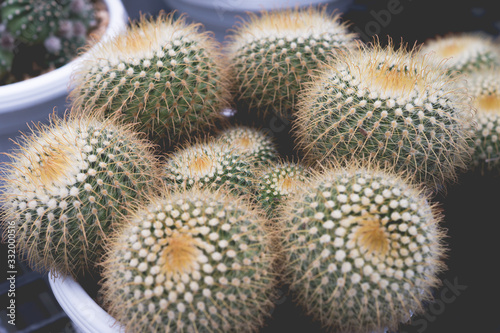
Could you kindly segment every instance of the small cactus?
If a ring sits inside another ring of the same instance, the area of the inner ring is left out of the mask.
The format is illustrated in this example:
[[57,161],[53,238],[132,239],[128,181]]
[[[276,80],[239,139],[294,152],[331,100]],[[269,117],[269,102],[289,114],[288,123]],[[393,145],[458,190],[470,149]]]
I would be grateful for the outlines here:
[[445,268],[442,259],[444,254],[443,233],[438,224],[441,219],[438,209],[428,201],[422,191],[411,185],[403,176],[371,166],[351,165],[327,168],[298,189],[279,210],[281,223],[283,227],[283,245],[285,278],[296,301],[310,315],[331,331],[338,332],[384,332],[395,330],[400,322],[407,322],[411,315],[423,312],[423,302],[432,299],[432,289],[440,284],[438,274]]
[[332,15],[326,12],[326,7],[318,8],[311,6],[307,8],[300,8],[271,11],[262,11],[259,15],[251,14],[249,19],[236,28],[230,36],[231,40],[227,46],[228,51],[233,63],[236,77],[236,90],[241,100],[249,104],[249,108],[255,108],[266,114],[269,110],[284,116],[293,110],[296,102],[296,97],[302,86],[322,63],[331,57],[335,57],[338,51],[353,46],[354,35],[348,32],[347,26],[340,22],[340,15]]
[[102,121],[94,117],[82,118],[72,116],[62,119],[54,116],[50,124],[37,126],[31,135],[26,135],[18,140],[19,148],[10,153],[11,161],[2,166],[2,189],[0,200],[4,208],[3,221],[16,224],[16,245],[21,256],[26,256],[31,267],[40,271],[50,269],[59,274],[76,276],[92,269],[101,259],[104,244],[112,230],[121,223],[127,208],[139,201],[154,184],[158,173],[158,167],[150,144],[125,127],[116,125],[112,120]]
[[167,15],[159,14],[156,20],[148,19],[143,16],[124,33],[97,45],[87,54],[86,60],[78,71],[74,79],[75,87],[71,94],[72,104],[84,110],[89,107],[100,109],[107,115],[120,114],[124,122],[136,123],[136,130],[149,134],[151,139],[157,143],[169,145],[197,130],[212,126],[217,119],[221,118],[220,111],[227,104],[230,97],[228,90],[228,78],[221,60],[222,55],[215,40],[206,32],[199,32],[199,24],[187,24],[184,16],[177,18],[171,13]]
[[474,152],[472,158],[472,168],[481,170],[481,172],[489,171],[498,173],[500,170],[500,88],[500,69],[495,70],[481,71],[470,73],[466,82],[466,86],[473,100],[473,105],[477,111],[476,116],[476,120],[478,124],[474,138]]
[[492,37],[485,34],[471,33],[457,33],[444,36],[438,36],[432,39],[425,41],[420,51],[422,55],[430,53],[435,53],[437,62],[445,59],[444,64],[451,74],[468,73],[488,68],[500,66],[500,48],[497,42],[494,41]]
[[283,161],[281,161],[274,164],[263,166],[257,173],[256,178],[258,182],[257,201],[262,204],[270,216],[274,216],[277,207],[283,203],[283,201],[295,192],[301,183],[306,181],[308,174],[308,170],[302,165],[298,163]]
[[196,189],[170,192],[161,198],[152,199],[148,206],[138,209],[130,219],[130,224],[119,232],[112,243],[104,267],[103,299],[107,311],[130,332],[255,332],[262,326],[264,318],[271,312],[275,281],[275,275],[272,271],[275,255],[271,250],[271,237],[264,226],[266,222],[263,213],[241,198],[222,193]]
[[255,160],[255,165],[260,165],[270,163],[277,160],[278,154],[276,145],[272,138],[263,131],[258,129],[244,126],[235,126],[221,131],[217,137],[223,144],[227,144],[230,148],[234,149],[236,153],[244,157],[249,157]]
[[165,165],[165,174],[164,178],[167,183],[181,185],[187,188],[193,187],[194,185],[215,190],[223,186],[240,194],[250,193],[253,191],[254,177],[253,158],[242,156],[234,149],[225,144],[212,140],[207,140],[209,141],[194,143],[178,149],[174,152],[168,155]]
[[422,60],[412,51],[405,51],[403,46],[395,50],[390,46],[383,48],[375,43],[373,47],[365,46],[358,52],[345,52],[321,72],[302,93],[296,119],[293,124],[293,131],[297,137],[297,146],[308,158],[329,159],[373,158],[398,170],[403,170],[415,177],[415,181],[425,183],[431,187],[441,186],[448,181],[455,179],[458,171],[466,168],[470,154],[468,143],[473,125],[473,109],[468,103],[465,92],[460,89],[458,84],[446,74],[445,70],[427,58]]

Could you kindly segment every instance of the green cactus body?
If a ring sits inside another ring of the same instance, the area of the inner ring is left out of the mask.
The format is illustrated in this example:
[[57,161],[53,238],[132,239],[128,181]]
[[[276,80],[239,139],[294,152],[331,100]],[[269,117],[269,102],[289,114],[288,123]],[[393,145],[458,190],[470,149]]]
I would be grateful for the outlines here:
[[450,74],[463,73],[468,73],[500,66],[500,49],[498,44],[494,42],[492,37],[484,34],[470,33],[462,33],[458,34],[453,34],[445,36],[439,36],[433,39],[426,41],[420,51],[422,55],[430,53],[435,53],[438,61],[445,59],[444,66],[449,70]]
[[103,290],[105,306],[110,314],[127,328],[128,332],[252,332],[258,330],[273,306],[272,299],[275,278],[272,268],[275,256],[270,250],[271,239],[264,225],[266,221],[261,212],[240,198],[217,192],[193,189],[171,193],[160,199],[153,199],[149,206],[140,209],[132,215],[130,225],[119,232],[111,247],[104,265],[104,281]]
[[440,284],[437,275],[445,268],[442,260],[444,249],[442,241],[443,233],[438,225],[441,218],[434,206],[430,205],[426,197],[403,178],[387,171],[382,171],[372,167],[351,166],[326,170],[301,187],[280,209],[280,219],[284,228],[283,244],[285,275],[296,301],[309,314],[330,330],[336,332],[382,332],[396,330],[399,323],[409,320],[411,315],[422,312],[424,301],[432,299],[432,289]]
[[208,142],[196,143],[179,149],[168,156],[165,165],[165,181],[169,184],[175,184],[190,188],[195,185],[216,190],[221,187],[225,187],[230,190],[233,190],[240,194],[252,193],[254,184],[253,159],[246,157],[240,155],[227,145],[213,141],[206,141]]
[[91,117],[84,119],[75,117],[64,119],[54,118],[50,125],[40,125],[37,130],[19,142],[20,147],[11,153],[12,162],[3,166],[3,187],[0,198],[4,210],[3,221],[16,224],[16,245],[20,254],[26,256],[31,267],[38,270],[53,269],[54,273],[75,276],[88,270],[101,260],[104,244],[111,231],[121,223],[127,208],[138,202],[156,181],[158,170],[151,146],[128,129],[108,121],[103,122]]
[[259,183],[258,196],[258,202],[262,204],[270,216],[275,216],[275,211],[279,205],[297,190],[298,186],[306,180],[308,172],[301,164],[289,162],[280,162],[273,165],[267,165],[262,168],[256,177]]
[[[63,38],[53,37],[58,45],[58,47],[54,49],[47,47],[46,60],[49,65],[56,68],[61,66],[67,63],[73,59],[80,49],[81,49],[86,45],[87,41],[85,36],[75,36],[68,38]],[[46,45],[49,43],[45,43]]]
[[348,33],[347,27],[339,22],[340,15],[331,16],[326,11],[326,7],[317,9],[311,6],[305,9],[290,9],[267,12],[263,11],[258,15],[251,15],[249,20],[236,27],[231,40],[227,48],[233,63],[236,77],[236,89],[240,99],[248,104],[250,108],[255,108],[265,114],[271,111],[284,115],[293,110],[295,106],[297,94],[314,70],[318,69],[323,62],[336,55],[338,51],[354,45],[353,34]]
[[356,158],[369,158],[407,172],[415,177],[415,181],[425,183],[431,187],[441,185],[456,178],[457,171],[466,168],[470,154],[468,143],[473,125],[473,110],[466,100],[466,95],[442,68],[435,66],[433,61],[419,58],[412,52],[407,52],[402,48],[393,51],[390,47],[384,49],[376,45],[372,48],[365,47],[359,52],[349,52],[340,57],[321,73],[302,94],[297,117],[293,124],[293,130],[298,139],[298,146],[308,158],[341,160]]
[[100,44],[88,52],[88,56],[75,78],[75,88],[72,93],[73,104],[84,110],[88,107],[98,108],[108,114],[120,114],[124,122],[136,123],[137,130],[149,134],[151,139],[157,143],[165,141],[168,145],[196,130],[212,126],[221,115],[219,111],[226,105],[229,98],[227,76],[220,61],[221,57],[217,43],[208,33],[198,32],[199,25],[188,25],[183,16],[175,20],[173,15],[161,15],[155,20],[142,19],[130,27],[127,32]]
[[477,111],[476,116],[476,120],[478,124],[474,138],[474,151],[472,159],[472,168],[477,169],[483,172],[491,172],[498,173],[500,170],[500,143],[499,139],[500,133],[500,70],[491,70],[489,71],[480,71],[469,74],[466,83],[469,93],[473,99],[473,105]]
[[13,55],[12,51],[7,50],[3,49],[0,46],[0,78],[4,77],[4,76],[9,74],[11,68],[14,55]]
[[270,137],[261,130],[244,126],[236,126],[225,130],[220,133],[216,139],[220,140],[223,144],[227,144],[230,148],[234,149],[236,153],[244,157],[249,157],[255,160],[255,164],[256,166],[273,162],[277,160],[278,156],[276,145]]

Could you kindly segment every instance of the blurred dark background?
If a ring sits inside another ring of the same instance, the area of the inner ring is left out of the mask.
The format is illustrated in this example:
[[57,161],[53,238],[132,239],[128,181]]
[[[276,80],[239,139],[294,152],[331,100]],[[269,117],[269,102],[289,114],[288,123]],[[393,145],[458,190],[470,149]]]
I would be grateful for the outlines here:
[[[498,210],[500,203],[500,178],[496,175],[485,175],[465,173],[444,192],[438,194],[431,199],[440,206],[444,216],[443,227],[447,229],[448,257],[446,261],[448,269],[441,277],[444,283],[442,288],[435,291],[436,302],[428,306],[425,314],[413,318],[412,324],[400,326],[400,333],[425,333],[465,332],[500,333],[500,282],[499,256],[500,252],[500,217]],[[395,43],[404,42],[411,46],[422,43],[435,36],[458,32],[481,31],[496,37],[500,31],[500,14],[497,1],[399,0],[372,1],[366,0],[352,0],[343,12],[343,18],[351,23],[351,30],[358,33],[363,41],[369,42],[375,34],[385,44],[390,36]],[[45,333],[73,332],[70,322],[53,297],[46,276],[33,272],[20,262],[17,279],[18,325],[15,329],[5,323],[5,305],[7,301],[6,264],[6,246],[0,245],[0,260],[0,333],[8,332]],[[311,322],[292,302],[285,289],[271,318],[262,332],[323,332],[318,324]],[[165,0],[122,0],[131,19],[139,19],[140,13],[156,15],[162,10],[168,11],[172,9]],[[282,127],[278,120],[272,127],[282,129],[273,131],[284,155],[290,153],[291,139],[288,133],[288,124]],[[235,4],[242,1],[236,0],[209,0],[215,3]]]

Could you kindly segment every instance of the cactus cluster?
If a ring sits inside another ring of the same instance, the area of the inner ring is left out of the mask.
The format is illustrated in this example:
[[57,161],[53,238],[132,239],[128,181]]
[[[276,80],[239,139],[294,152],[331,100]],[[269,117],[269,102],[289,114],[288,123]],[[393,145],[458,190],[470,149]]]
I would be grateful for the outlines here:
[[474,151],[473,153],[471,167],[483,171],[499,171],[500,169],[500,85],[500,69],[485,71],[479,71],[469,74],[466,82],[466,86],[473,100],[473,105],[477,111],[476,116],[476,120],[478,124],[474,138]]
[[125,127],[116,125],[112,120],[102,121],[94,117],[71,117],[65,119],[54,117],[51,124],[38,126],[31,134],[23,136],[18,142],[19,148],[10,153],[11,163],[5,164],[2,173],[2,220],[16,223],[16,245],[21,256],[26,256],[31,267],[41,271],[51,269],[57,274],[76,276],[93,268],[101,259],[104,252],[103,247],[112,231],[121,223],[128,209],[149,191],[158,176],[158,169],[150,144]]
[[258,182],[257,201],[262,204],[270,216],[274,216],[277,208],[284,200],[295,192],[300,184],[306,180],[309,171],[305,167],[299,163],[285,161],[281,161],[276,163],[267,165],[260,168],[256,178]]
[[221,116],[220,111],[229,101],[228,80],[217,42],[206,32],[199,32],[199,24],[188,24],[184,16],[176,17],[171,13],[167,15],[162,13],[155,19],[150,19],[144,16],[137,22],[128,27],[126,32],[97,45],[88,52],[86,58],[74,79],[75,87],[71,94],[72,103],[85,111],[89,107],[99,109],[107,115],[120,114],[124,122],[136,123],[136,130],[150,134],[150,140],[168,145],[197,130],[209,128]]
[[440,211],[428,202],[426,195],[402,176],[373,166],[367,167],[358,164],[328,168],[323,173],[315,175],[310,182],[304,183],[286,202],[280,210],[280,218],[284,226],[283,237],[283,251],[285,255],[285,275],[296,301],[309,314],[330,330],[337,332],[383,332],[396,329],[399,323],[408,321],[411,315],[421,312],[424,301],[432,299],[432,289],[440,284],[438,275],[444,267],[442,260],[445,250],[442,240],[443,233],[438,224],[441,219]]
[[435,53],[437,62],[444,60],[444,65],[451,74],[468,73],[500,66],[500,46],[495,42],[491,36],[483,34],[473,33],[456,33],[444,36],[438,36],[432,39],[425,41],[420,51],[424,55],[430,53]]
[[250,158],[254,160],[256,165],[261,165],[271,163],[277,160],[278,154],[276,145],[272,138],[262,130],[245,126],[236,126],[225,129],[218,134],[217,139],[224,144],[235,150],[235,152],[244,157]]
[[109,312],[131,332],[252,332],[261,327],[263,320],[270,312],[273,305],[271,301],[275,278],[272,268],[275,256],[270,250],[271,238],[265,228],[265,220],[261,213],[241,198],[219,192],[192,190],[186,191],[175,191],[164,197],[152,199],[150,205],[135,212],[130,219],[130,223],[113,242],[104,267],[104,301]]
[[[97,26],[94,4],[91,0],[51,0],[47,1],[31,0],[5,0],[0,6],[0,21],[3,27],[0,31],[1,42],[0,51],[6,41],[11,45],[7,48],[14,53],[19,68],[23,70],[34,67],[31,62],[35,62],[37,66],[46,69],[50,67],[59,67],[65,64],[78,55],[79,49],[86,45],[89,32]],[[19,80],[22,73],[12,73],[8,80]],[[7,67],[3,71],[14,72],[11,60],[8,68],[1,59],[2,66]]]
[[311,6],[307,8],[286,9],[271,11],[262,11],[259,15],[253,14],[233,30],[227,49],[233,65],[236,78],[235,90],[240,100],[262,113],[274,112],[280,115],[286,115],[294,109],[298,92],[301,90],[303,83],[308,81],[311,74],[330,58],[335,57],[339,50],[343,50],[354,45],[354,35],[348,32],[347,26],[340,22],[340,15],[329,14],[326,7],[318,8]]
[[195,143],[180,148],[168,155],[165,164],[164,180],[167,184],[180,185],[186,188],[197,186],[214,189],[224,187],[229,190],[233,190],[240,194],[250,193],[253,189],[254,179],[253,167],[254,163],[253,159],[247,156],[240,155],[238,151],[226,144],[213,140],[208,140],[203,142]]
[[422,59],[412,51],[406,51],[402,45],[398,50],[388,46],[384,48],[375,43],[371,46],[364,46],[357,52],[346,52],[335,60],[302,92],[293,131],[298,139],[297,148],[302,150],[306,156],[317,160],[333,158],[337,159],[370,158],[405,171],[415,176],[415,181],[433,186],[442,184],[455,178],[457,171],[466,168],[470,155],[468,143],[474,123],[473,118],[474,113],[459,85],[446,74],[446,70],[436,65],[430,57]]

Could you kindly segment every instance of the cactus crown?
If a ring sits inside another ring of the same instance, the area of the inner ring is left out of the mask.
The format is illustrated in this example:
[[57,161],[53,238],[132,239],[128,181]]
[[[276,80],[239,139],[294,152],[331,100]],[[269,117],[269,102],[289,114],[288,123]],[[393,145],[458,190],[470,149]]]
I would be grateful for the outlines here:
[[54,117],[50,125],[39,125],[32,133],[19,139],[19,148],[10,154],[12,161],[2,167],[2,191],[0,199],[4,209],[4,220],[16,222],[16,244],[21,254],[26,256],[30,266],[37,270],[54,269],[55,273],[75,276],[92,268],[99,261],[103,251],[103,242],[107,239],[109,232],[119,224],[127,206],[134,204],[152,187],[158,174],[156,159],[152,153],[151,145],[125,127],[119,126],[111,119],[104,121],[92,116],[84,118],[70,116],[65,119]]
[[251,14],[249,19],[234,29],[233,33],[227,48],[234,64],[237,88],[241,99],[248,103],[251,108],[255,107],[265,113],[271,109],[279,114],[292,110],[295,106],[296,95],[302,87],[302,83],[307,81],[310,75],[325,61],[336,54],[337,50],[352,46],[354,35],[349,33],[345,24],[339,22],[340,16],[327,13],[326,7],[320,8],[310,7],[269,11],[263,11],[258,14]]
[[467,73],[495,66],[500,66],[500,49],[490,36],[484,34],[470,33],[463,33],[459,34],[453,34],[445,36],[439,36],[433,39],[426,41],[420,51],[420,54],[435,53],[439,60],[446,59],[444,66],[449,69],[450,73],[461,72]]
[[472,159],[472,167],[484,171],[494,171],[499,169],[500,165],[500,143],[499,139],[500,133],[500,70],[496,69],[484,70],[468,74],[466,86],[473,100],[473,105],[477,111],[476,118],[478,125],[474,139],[474,151]]
[[413,50],[409,52],[405,50],[403,45],[397,50],[390,45],[384,49],[376,43],[373,47],[363,46],[357,51],[344,52],[323,69],[301,94],[296,119],[293,125],[297,138],[298,147],[304,151],[308,157],[348,159],[355,157],[370,157],[414,174],[419,182],[424,182],[432,186],[454,179],[458,168],[465,168],[469,157],[467,142],[473,122],[473,110],[467,101],[465,92],[444,71],[428,58],[417,57]]
[[373,164],[365,166],[358,164],[345,166],[329,167],[311,177],[279,208],[279,219],[283,226],[283,250],[285,254],[285,276],[297,301],[311,315],[329,329],[339,332],[384,332],[388,329],[395,329],[400,322],[408,320],[412,314],[422,311],[422,301],[432,299],[432,288],[440,285],[438,275],[444,267],[442,260],[445,251],[442,239],[444,235],[438,225],[441,218],[436,206],[430,205],[422,191],[408,183],[408,179],[391,171],[381,170]]
[[265,221],[261,213],[242,198],[222,193],[194,188],[190,190],[175,190],[151,201],[149,205],[138,210],[130,217],[130,224],[119,232],[111,246],[104,268],[105,282],[103,286],[104,299],[110,313],[130,331],[139,332],[151,331],[174,332],[209,331],[219,332],[238,331],[252,332],[257,330],[270,309],[275,277],[271,270],[275,255],[270,250],[270,236],[264,227]]
[[76,88],[71,94],[74,104],[82,108],[95,107],[109,114],[120,114],[125,122],[136,123],[138,131],[147,132],[156,143],[165,139],[167,144],[172,144],[182,136],[188,135],[195,130],[210,126],[220,116],[219,112],[227,103],[229,98],[227,74],[221,62],[222,55],[215,40],[206,32],[199,32],[200,24],[187,24],[184,16],[176,18],[172,12],[167,15],[162,13],[154,20],[143,16],[124,33],[102,43],[92,49],[75,78]]

